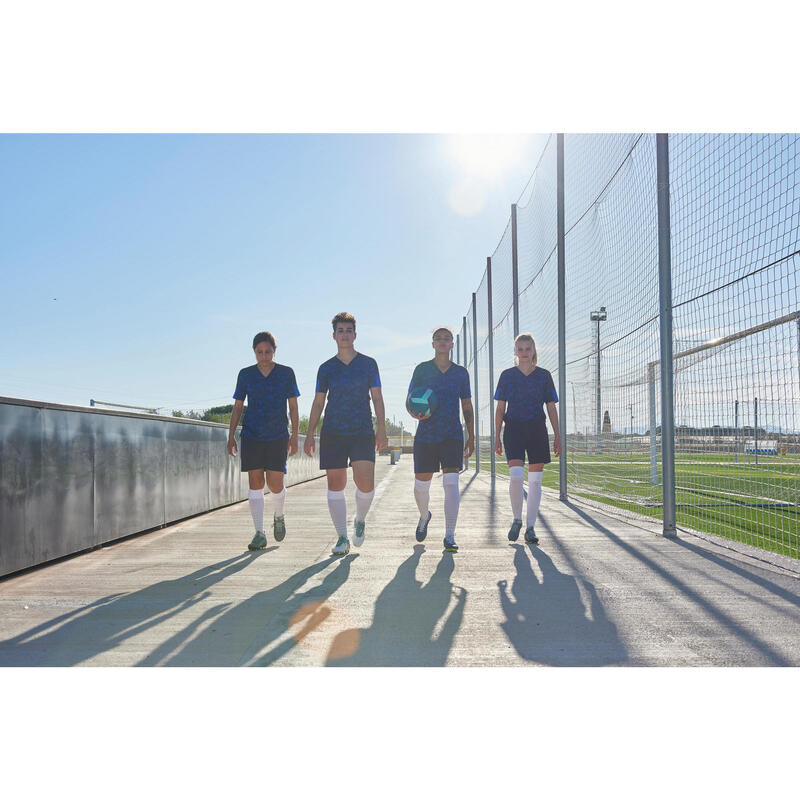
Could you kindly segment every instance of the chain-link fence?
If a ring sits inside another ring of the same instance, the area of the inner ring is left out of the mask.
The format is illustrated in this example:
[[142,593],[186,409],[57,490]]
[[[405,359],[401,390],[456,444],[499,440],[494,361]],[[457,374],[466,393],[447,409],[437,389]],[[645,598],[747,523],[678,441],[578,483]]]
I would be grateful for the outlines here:
[[[494,391],[501,370],[512,366],[515,334],[530,331],[536,342],[539,365],[551,371],[558,389],[567,469],[561,482],[557,460],[545,469],[545,485],[638,514],[674,520],[680,525],[800,558],[798,511],[800,460],[800,302],[797,280],[800,252],[800,135],[677,135],[564,135],[563,161],[559,167],[558,137],[551,135],[522,198],[512,207],[509,221],[458,331],[456,358],[471,370],[479,452],[474,468],[506,473],[505,458],[492,459]],[[564,252],[562,311],[565,345],[559,349],[558,244]],[[662,419],[662,376],[674,382],[672,403],[663,406],[675,419]],[[657,176],[657,138],[668,157],[668,177]],[[659,179],[669,192],[669,225],[658,205]],[[661,373],[665,342],[671,342],[672,371]],[[557,225],[559,187],[563,187],[563,235]],[[666,294],[664,276],[671,282],[671,295]]]

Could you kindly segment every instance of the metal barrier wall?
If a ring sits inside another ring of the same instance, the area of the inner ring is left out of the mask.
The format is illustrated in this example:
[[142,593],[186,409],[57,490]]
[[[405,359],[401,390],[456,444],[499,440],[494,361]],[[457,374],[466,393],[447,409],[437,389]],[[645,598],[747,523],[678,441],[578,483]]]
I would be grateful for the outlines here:
[[[248,498],[248,477],[239,472],[239,461],[226,455],[227,426],[215,423],[0,398],[0,576]],[[317,455],[311,460],[300,452],[288,460],[286,486],[322,476]]]

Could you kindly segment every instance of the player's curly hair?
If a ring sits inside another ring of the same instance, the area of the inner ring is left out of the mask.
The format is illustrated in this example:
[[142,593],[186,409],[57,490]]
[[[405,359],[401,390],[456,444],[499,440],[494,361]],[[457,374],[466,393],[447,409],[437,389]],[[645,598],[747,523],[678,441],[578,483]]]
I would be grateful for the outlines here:
[[[536,345],[532,335],[529,333],[521,333],[514,339],[515,350],[518,342],[522,341],[529,342],[532,346],[533,350],[532,365],[537,367],[538,355]],[[518,365],[518,359],[516,355],[514,357],[515,364]]]
[[332,320],[332,326],[335,333],[337,324],[341,322],[344,323],[352,323],[354,332],[356,329],[356,322],[355,317],[351,314],[347,312],[341,312],[336,314]]
[[269,342],[274,350],[277,347],[275,338],[273,334],[267,331],[264,331],[257,333],[253,340],[253,346],[254,351],[258,344],[265,342]]

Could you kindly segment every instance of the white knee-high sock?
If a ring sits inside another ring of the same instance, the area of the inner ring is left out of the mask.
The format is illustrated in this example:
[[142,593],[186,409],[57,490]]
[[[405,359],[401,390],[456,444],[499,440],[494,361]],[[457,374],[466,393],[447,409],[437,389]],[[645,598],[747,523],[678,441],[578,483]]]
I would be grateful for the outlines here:
[[524,467],[519,466],[509,467],[510,480],[509,487],[509,494],[512,510],[514,520],[522,520],[523,489],[524,473]]
[[264,527],[263,521],[265,502],[263,489],[259,490],[249,489],[248,497],[250,509],[256,531],[264,532]]
[[337,533],[341,536],[347,536],[347,513],[345,493],[344,490],[338,491],[328,490],[327,496],[330,515]]
[[374,489],[369,492],[362,492],[356,487],[355,495],[356,507],[355,517],[359,522],[364,521],[371,505],[375,493]]
[[273,506],[273,513],[275,517],[284,516],[284,506],[286,494],[286,489],[285,487],[278,493],[274,493],[270,492]]
[[414,487],[414,495],[420,514],[420,521],[424,523],[427,519],[429,507],[430,487],[432,481],[422,481],[415,478]]
[[529,527],[535,524],[539,509],[542,491],[542,472],[534,472],[529,470],[528,492],[527,505],[527,526]]
[[445,526],[446,538],[453,538],[458,516],[460,502],[459,481],[459,477],[458,473],[447,473],[443,475]]

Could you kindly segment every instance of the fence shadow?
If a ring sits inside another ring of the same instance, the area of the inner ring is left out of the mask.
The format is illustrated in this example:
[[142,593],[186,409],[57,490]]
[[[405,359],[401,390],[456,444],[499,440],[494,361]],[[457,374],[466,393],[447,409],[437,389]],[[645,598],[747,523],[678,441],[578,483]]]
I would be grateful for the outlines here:
[[[682,594],[698,608],[703,610],[719,627],[720,631],[726,631],[738,640],[737,651],[742,644],[752,649],[772,666],[794,666],[777,649],[755,631],[747,629],[744,624],[736,619],[723,604],[714,602],[700,590],[700,585],[681,577],[667,569],[660,563],[649,557],[631,543],[627,542],[580,507],[567,500],[563,505],[570,509],[586,523],[603,534],[618,547],[648,567],[654,577],[664,581]],[[691,549],[684,540],[669,540],[671,545]]]
[[[340,632],[334,640],[327,657],[326,666],[393,666],[444,666],[455,636],[462,622],[467,594],[466,590],[451,583],[454,562],[452,553],[443,553],[434,573],[428,582],[424,584],[416,578],[416,571],[425,549],[424,545],[416,545],[412,555],[401,564],[395,576],[377,597],[372,625],[366,629],[353,629]],[[453,596],[456,602],[450,610]]]
[[[508,582],[504,580],[498,582],[501,605],[507,620],[500,625],[520,656],[528,661],[555,666],[599,666],[625,663],[627,652],[617,633],[616,626],[607,618],[593,585],[584,579],[580,582],[589,596],[589,608],[585,607],[576,578],[560,572],[546,553],[538,548],[513,544],[516,573],[509,592]],[[542,573],[541,581],[534,571],[531,554]]]
[[[206,567],[179,578],[161,581],[134,592],[110,595],[80,609],[57,617],[9,639],[0,641],[0,666],[74,666],[114,648],[147,629],[162,623],[209,596],[212,586],[250,565],[255,559],[278,548],[274,546],[262,551],[242,554]],[[191,635],[199,621],[180,632],[183,639]]]

